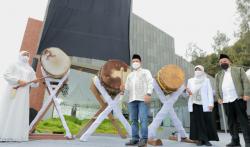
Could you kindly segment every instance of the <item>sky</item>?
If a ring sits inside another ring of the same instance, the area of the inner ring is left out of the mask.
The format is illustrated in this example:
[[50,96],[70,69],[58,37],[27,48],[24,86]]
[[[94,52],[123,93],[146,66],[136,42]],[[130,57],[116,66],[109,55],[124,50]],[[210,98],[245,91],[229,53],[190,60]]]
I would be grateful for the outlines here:
[[236,32],[238,27],[237,22],[237,14],[235,0],[134,0],[133,5],[133,9],[134,13],[135,13],[170,35],[175,38],[175,50],[177,54],[183,56],[190,42],[196,43],[199,47],[209,53],[213,52],[211,45],[213,42],[213,38],[218,30],[225,33],[228,37],[232,39],[231,44],[235,41],[234,34],[233,36],[235,30]]
[[[134,0],[132,6],[132,11],[150,23],[154,25],[175,38],[175,50],[177,54],[184,57],[186,48],[190,42],[196,43],[201,48],[210,54],[212,51],[211,45],[213,41],[212,38],[216,33],[217,30],[225,33],[232,39],[231,44],[236,40],[233,38],[233,34],[237,29],[237,17],[235,0]],[[0,74],[6,67],[6,66],[16,58],[20,48],[28,18],[30,17],[43,20],[47,6],[48,0],[7,0],[1,1],[0,10],[0,16],[1,20],[0,27],[0,48],[2,52],[0,55]]]
[[17,58],[21,45],[26,26],[28,18],[30,17],[42,20],[44,19],[44,17],[47,5],[48,0],[3,0],[5,1],[1,1],[0,8],[0,16],[1,20],[0,27],[0,51],[1,49],[0,58],[0,76],[1,78],[1,73],[11,62]]

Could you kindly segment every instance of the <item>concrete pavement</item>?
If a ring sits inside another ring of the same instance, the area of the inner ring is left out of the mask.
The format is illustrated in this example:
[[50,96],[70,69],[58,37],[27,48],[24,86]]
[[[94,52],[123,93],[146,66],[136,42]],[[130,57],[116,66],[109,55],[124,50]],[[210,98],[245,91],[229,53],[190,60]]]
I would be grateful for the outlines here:
[[[88,142],[80,142],[78,139],[70,141],[66,140],[59,141],[51,140],[33,141],[17,143],[0,143],[0,147],[124,147],[125,142],[129,141],[127,140],[129,139],[122,139],[119,137],[113,136],[97,135],[99,136],[94,135],[96,136],[91,136]],[[230,135],[228,134],[223,133],[219,133],[220,142],[210,142],[212,143],[214,147],[225,147],[226,144],[230,142]],[[164,139],[163,142],[163,146],[172,147],[194,147],[197,145],[193,144],[192,144],[177,142]],[[244,143],[243,138],[241,133],[241,145],[244,147]],[[151,147],[150,145],[147,146]]]

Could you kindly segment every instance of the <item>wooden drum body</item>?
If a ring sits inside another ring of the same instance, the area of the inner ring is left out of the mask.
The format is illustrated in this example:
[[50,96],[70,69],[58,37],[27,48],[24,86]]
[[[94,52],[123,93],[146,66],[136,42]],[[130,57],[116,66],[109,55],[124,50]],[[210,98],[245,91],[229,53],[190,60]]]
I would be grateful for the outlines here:
[[183,70],[179,67],[176,65],[171,64],[163,67],[159,70],[156,76],[156,79],[159,85],[164,92],[165,94],[169,94],[176,91],[184,82],[185,78],[185,74]]
[[71,65],[71,61],[68,55],[60,49],[59,48],[51,47],[46,49],[42,52],[40,60],[41,60],[41,64],[46,73],[48,73],[51,77],[56,78],[60,78],[64,76],[68,71],[69,70]]
[[104,64],[100,70],[98,75],[100,80],[102,84],[111,96],[115,96],[120,92],[120,88],[121,84],[125,84],[126,79],[128,75],[131,71],[129,67],[125,62],[118,60],[109,60]]

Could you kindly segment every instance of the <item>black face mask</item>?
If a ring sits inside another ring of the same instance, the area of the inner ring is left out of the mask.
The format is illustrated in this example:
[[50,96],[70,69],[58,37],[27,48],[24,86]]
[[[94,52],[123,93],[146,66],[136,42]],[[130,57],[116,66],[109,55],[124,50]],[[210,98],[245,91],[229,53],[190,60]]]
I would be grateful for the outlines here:
[[222,69],[227,70],[229,68],[229,64],[227,63],[223,63],[220,65]]

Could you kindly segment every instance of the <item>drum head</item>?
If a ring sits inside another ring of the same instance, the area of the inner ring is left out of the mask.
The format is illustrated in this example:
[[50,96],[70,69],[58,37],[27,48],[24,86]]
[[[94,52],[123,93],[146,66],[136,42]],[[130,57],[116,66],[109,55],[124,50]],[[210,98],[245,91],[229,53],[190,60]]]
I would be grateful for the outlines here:
[[174,65],[170,64],[172,65],[167,65],[161,68],[158,72],[156,78],[158,83],[164,92],[168,94],[173,92],[177,90],[184,82],[185,78],[185,75],[182,69],[176,65]]
[[71,62],[69,56],[60,49],[59,48],[51,47],[52,48],[48,48],[43,51],[41,57],[41,64],[45,71],[50,75],[55,78],[59,78],[63,77],[70,68],[71,64]]
[[120,87],[121,83],[125,83],[127,77],[130,72],[129,66],[124,62],[119,60],[109,60],[103,65],[99,73],[99,77],[102,83],[102,84],[111,96],[117,95],[120,91]]

